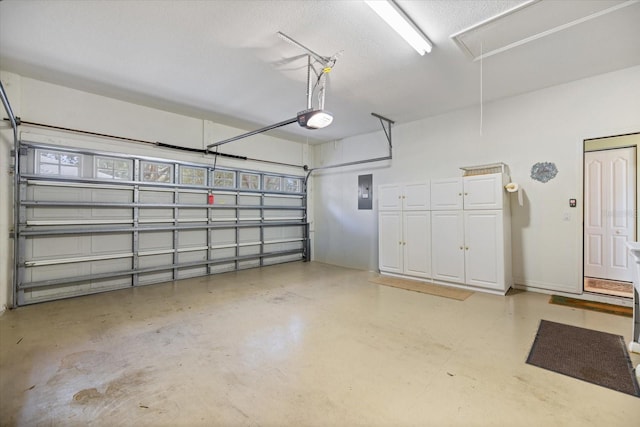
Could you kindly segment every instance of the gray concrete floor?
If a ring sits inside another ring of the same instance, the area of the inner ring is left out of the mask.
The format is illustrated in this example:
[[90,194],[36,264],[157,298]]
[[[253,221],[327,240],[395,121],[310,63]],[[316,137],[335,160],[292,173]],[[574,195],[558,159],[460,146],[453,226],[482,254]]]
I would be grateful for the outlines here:
[[[211,426],[401,426],[405,425],[512,426],[633,426],[640,417],[640,399],[525,364],[540,318],[631,337],[631,318],[548,304],[548,295],[518,291],[505,297],[476,293],[463,302],[368,283],[371,273],[314,263],[293,263],[29,306],[6,312],[0,319],[0,425]],[[634,366],[640,362],[639,354],[631,355]]]

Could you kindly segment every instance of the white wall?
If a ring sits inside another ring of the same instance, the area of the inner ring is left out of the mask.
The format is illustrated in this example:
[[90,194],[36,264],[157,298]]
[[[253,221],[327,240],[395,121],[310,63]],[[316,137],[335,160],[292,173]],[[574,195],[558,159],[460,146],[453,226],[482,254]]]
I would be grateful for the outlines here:
[[[505,161],[510,166],[512,180],[524,186],[525,202],[522,208],[512,198],[513,273],[517,285],[579,293],[582,288],[582,156],[584,139],[640,132],[640,66],[485,104],[481,132],[479,107],[465,109],[393,127],[393,161],[314,173],[315,211],[313,256],[315,260],[362,269],[377,270],[377,210],[357,211],[357,175],[373,173],[374,187],[387,183],[460,176],[459,167]],[[314,147],[314,157],[319,164],[341,163],[385,154],[385,136],[380,132]],[[531,165],[544,161],[555,162],[559,171],[557,177],[545,184],[530,179]],[[569,198],[578,198],[578,208],[569,208]],[[562,217],[568,213],[570,220],[565,222]]]
[[[0,76],[15,114],[25,121],[52,125],[148,141],[157,141],[174,145],[201,149],[214,142],[246,132],[203,119],[184,116],[113,99],[0,71]],[[31,141],[62,145],[212,164],[214,156],[157,148],[144,144],[117,141],[104,138],[90,137],[23,125],[20,129],[21,139]],[[9,230],[13,224],[13,187],[9,169],[12,162],[10,152],[13,147],[12,131],[4,128],[0,134],[0,311],[10,305],[12,286],[13,242],[9,237]],[[309,164],[309,150],[307,145],[262,135],[258,135],[220,147],[219,152],[245,156],[251,158],[298,165]],[[298,175],[304,175],[302,168],[274,165],[257,162],[228,159],[221,157],[217,160],[217,165]],[[1,106],[1,117],[7,117]]]

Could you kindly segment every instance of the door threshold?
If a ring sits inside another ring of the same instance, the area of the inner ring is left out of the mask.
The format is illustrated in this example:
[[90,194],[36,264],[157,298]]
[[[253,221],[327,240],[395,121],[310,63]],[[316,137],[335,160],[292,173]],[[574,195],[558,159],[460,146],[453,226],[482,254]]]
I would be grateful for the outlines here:
[[584,292],[629,298],[633,298],[633,283],[627,282],[604,279],[597,278],[585,277],[584,280]]

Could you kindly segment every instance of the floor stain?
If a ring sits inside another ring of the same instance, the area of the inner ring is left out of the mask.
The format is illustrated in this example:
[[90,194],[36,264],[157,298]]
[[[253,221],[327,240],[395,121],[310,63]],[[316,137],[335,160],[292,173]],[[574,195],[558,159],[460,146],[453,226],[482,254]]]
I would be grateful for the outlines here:
[[88,389],[85,389],[78,392],[73,396],[73,400],[79,402],[84,403],[89,400],[103,397],[103,394],[99,392],[96,388],[92,388]]

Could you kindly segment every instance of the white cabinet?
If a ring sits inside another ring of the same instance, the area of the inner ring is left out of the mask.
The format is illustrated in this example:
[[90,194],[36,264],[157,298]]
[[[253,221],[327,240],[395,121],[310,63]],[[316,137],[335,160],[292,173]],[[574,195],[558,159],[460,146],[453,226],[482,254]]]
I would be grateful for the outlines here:
[[379,226],[379,268],[381,272],[407,275],[425,278],[431,278],[431,254],[430,250],[431,238],[431,216],[428,210],[430,198],[430,187],[428,182],[396,185],[383,185],[378,188]]
[[403,272],[403,243],[402,211],[381,211],[379,215],[378,227],[379,247],[379,270],[399,274]]
[[429,279],[437,283],[503,294],[512,286],[511,271],[510,217],[508,200],[505,195],[503,174],[497,173],[456,178],[433,180],[430,185],[426,183],[384,185],[379,187],[379,268],[380,272]]
[[462,210],[456,211],[432,211],[432,260],[433,278],[447,282],[464,283],[465,279],[464,236],[464,219]]
[[504,191],[503,174],[488,174],[482,175],[463,177],[463,207],[465,210],[474,209],[503,209]]
[[379,268],[381,272],[410,275],[416,277],[431,278],[431,265],[430,242],[431,222],[430,211],[382,211],[379,215]]
[[431,206],[432,210],[446,210],[463,209],[463,185],[462,178],[451,178],[449,179],[443,179],[433,180],[431,183]]
[[504,198],[503,195],[505,182],[502,173],[471,176],[461,178],[457,178],[433,180],[431,184],[431,210],[474,209],[503,209]]
[[507,255],[505,249],[505,228],[502,210],[478,210],[460,211],[432,211],[432,259],[433,279],[442,281],[468,285],[498,291],[502,293],[506,292],[511,285],[510,280],[506,280],[506,275],[510,272],[510,268],[505,267]]
[[387,210],[430,210],[430,186],[428,182],[418,182],[420,183],[398,184],[392,184],[382,185],[378,187],[378,207],[380,211]]
[[464,231],[465,283],[471,285],[506,292],[511,285],[505,283],[505,260],[503,214],[502,210],[478,210],[464,212]]
[[463,285],[497,293],[505,293],[512,285],[509,205],[504,193],[504,184],[506,177],[499,173],[432,181],[432,269],[434,281],[450,284]]

